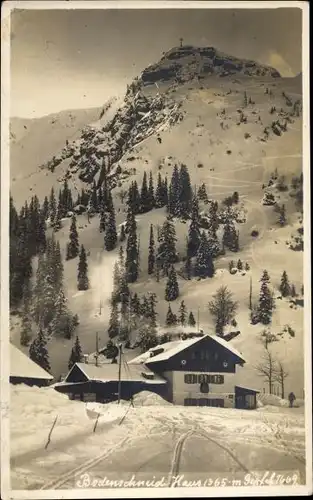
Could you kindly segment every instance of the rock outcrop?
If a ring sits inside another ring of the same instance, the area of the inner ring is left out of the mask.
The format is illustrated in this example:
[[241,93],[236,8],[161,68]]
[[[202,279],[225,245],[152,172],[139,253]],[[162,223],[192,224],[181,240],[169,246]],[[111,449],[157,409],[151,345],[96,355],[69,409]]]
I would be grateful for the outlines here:
[[164,54],[159,62],[150,66],[143,71],[141,75],[141,79],[144,85],[149,85],[159,81],[164,82],[174,81],[178,83],[182,83],[197,78],[203,78],[207,75],[212,75],[225,76],[235,74],[252,77],[263,77],[267,76],[275,78],[280,78],[279,72],[274,68],[260,64],[254,61],[240,59],[223,53],[212,47],[205,47],[183,46],[182,47],[174,48]]

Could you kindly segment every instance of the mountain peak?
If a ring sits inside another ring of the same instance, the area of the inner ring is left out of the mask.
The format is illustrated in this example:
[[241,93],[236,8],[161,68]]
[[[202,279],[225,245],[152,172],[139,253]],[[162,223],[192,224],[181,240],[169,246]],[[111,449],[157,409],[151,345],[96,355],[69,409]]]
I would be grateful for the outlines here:
[[240,59],[230,55],[221,52],[214,47],[199,47],[191,45],[183,45],[178,47],[174,47],[165,53],[163,55],[159,62],[151,65],[144,70],[141,75],[141,79],[144,85],[154,84],[156,82],[167,82],[174,81],[181,83],[197,78],[202,79],[209,75],[214,75],[222,77],[237,74],[250,77],[266,77],[279,78],[280,74],[276,69],[269,66],[263,65],[251,60]]

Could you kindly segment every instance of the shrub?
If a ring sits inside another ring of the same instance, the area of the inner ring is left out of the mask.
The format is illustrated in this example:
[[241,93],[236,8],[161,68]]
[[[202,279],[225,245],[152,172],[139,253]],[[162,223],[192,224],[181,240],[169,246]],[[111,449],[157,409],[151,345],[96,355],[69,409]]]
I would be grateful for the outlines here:
[[243,264],[241,260],[239,258],[237,264],[237,269],[241,271],[243,268]]
[[254,228],[251,232],[251,236],[254,237],[260,236],[259,235],[259,231],[255,229]]
[[234,202],[233,200],[233,196],[228,196],[230,197],[226,197],[222,202],[224,205],[229,207],[232,206],[233,202]]
[[231,325],[234,327],[236,327],[238,323],[237,322],[235,318],[234,317],[231,321]]
[[250,315],[250,321],[252,325],[254,325],[258,324],[259,320],[259,316],[258,311],[256,307],[255,307],[251,310]]

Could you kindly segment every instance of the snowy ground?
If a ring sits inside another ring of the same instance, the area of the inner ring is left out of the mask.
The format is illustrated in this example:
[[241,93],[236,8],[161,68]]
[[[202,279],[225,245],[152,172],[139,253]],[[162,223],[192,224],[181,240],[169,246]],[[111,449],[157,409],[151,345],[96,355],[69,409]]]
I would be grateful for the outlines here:
[[[84,403],[71,401],[51,388],[39,389],[20,385],[11,388],[11,489],[42,489],[75,488],[86,472],[93,478],[127,479],[133,474],[142,479],[166,477],[166,481],[173,481],[171,474],[182,474],[190,480],[225,476],[229,482],[235,477],[249,473],[259,474],[263,471],[294,472],[303,485],[305,475],[305,439],[303,407],[293,409],[264,406],[256,411],[245,411],[229,409],[180,407],[165,402],[155,395],[140,394],[135,400],[134,408],[123,402],[123,412],[116,403],[101,406],[101,413],[94,433],[96,418],[88,416]],[[51,436],[51,443],[45,448],[50,429],[56,417],[57,421]],[[126,416],[121,423],[121,412]],[[105,412],[111,413],[109,419]]]

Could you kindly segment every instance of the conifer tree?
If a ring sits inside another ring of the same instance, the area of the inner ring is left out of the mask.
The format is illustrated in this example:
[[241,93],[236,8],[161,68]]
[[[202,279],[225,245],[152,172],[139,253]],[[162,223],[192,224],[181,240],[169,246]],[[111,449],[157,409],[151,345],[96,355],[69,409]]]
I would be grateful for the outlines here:
[[200,243],[200,236],[199,213],[199,209],[198,202],[196,197],[194,197],[193,200],[191,219],[188,232],[188,249],[187,254],[190,258],[195,256],[198,250]]
[[63,209],[62,213],[62,217],[65,217],[69,211],[73,210],[73,203],[72,194],[70,189],[68,185],[68,181],[66,178],[64,181],[62,195],[62,205]]
[[44,220],[46,220],[48,218],[49,214],[49,203],[48,198],[49,197],[45,196],[44,201],[42,207],[41,214]]
[[57,241],[51,257],[53,261],[54,272],[54,276],[55,280],[54,279],[56,293],[57,292],[63,287],[63,275],[64,269],[62,261],[62,257],[61,252],[60,245],[59,241]]
[[108,332],[109,338],[113,338],[117,336],[119,333],[119,323],[118,304],[113,301],[112,300],[111,307],[111,311],[109,323]]
[[207,236],[208,246],[210,254],[212,258],[216,258],[221,252],[219,241],[216,232],[211,225],[208,231]]
[[148,303],[149,301],[149,305],[148,312],[149,310],[148,316],[150,323],[153,327],[156,327],[156,319],[157,315],[156,311],[157,297],[155,293],[150,293]]
[[126,237],[125,225],[123,224],[122,223],[120,234],[120,242],[121,242],[125,241]]
[[59,207],[57,208],[54,220],[52,222],[52,226],[54,231],[56,232],[61,229],[62,225],[62,219],[61,221],[62,214],[62,210],[61,206],[57,206]]
[[180,178],[179,174],[178,167],[179,166],[175,165],[173,170],[168,196],[168,213],[173,216],[179,216],[180,212],[180,202],[179,198],[180,194]]
[[208,241],[204,230],[201,236],[200,244],[196,255],[195,270],[194,269],[195,275],[201,278],[213,277],[215,271],[212,256],[208,245]]
[[103,209],[103,193],[101,185],[97,190],[97,210],[101,212]]
[[23,293],[22,316],[21,328],[20,341],[21,345],[28,346],[30,341],[32,337],[32,331],[31,308],[31,295],[32,297],[30,281],[24,285]]
[[179,191],[178,196],[179,210],[179,214],[182,218],[187,219],[190,215],[191,210],[192,206],[192,197],[193,197],[190,179],[188,169],[186,165],[182,164],[180,169],[179,176]]
[[137,281],[139,272],[139,255],[137,235],[137,225],[135,219],[133,220],[130,232],[128,234],[127,244],[126,251],[126,260],[125,264],[126,272],[126,278],[128,283],[133,283]]
[[133,209],[131,205],[128,205],[126,220],[125,229],[125,233],[128,234],[136,230],[136,222],[135,215]]
[[157,186],[155,192],[155,204],[156,208],[160,208],[164,206],[164,186],[162,180],[161,174],[159,171],[158,176]]
[[129,189],[128,194],[127,204],[131,209],[133,214],[137,215],[140,211],[140,206],[141,198],[139,193],[138,186],[136,181],[133,181]]
[[270,280],[269,275],[265,269],[261,278],[261,285],[259,301],[258,312],[258,317],[260,322],[265,325],[269,324],[271,322],[273,306],[273,298],[270,290],[268,285]]
[[283,297],[286,297],[291,295],[291,288],[288,277],[286,271],[283,271],[281,279],[281,281],[279,289]]
[[173,314],[170,303],[169,302],[166,318],[166,326],[172,326],[176,324],[177,320],[175,314]]
[[137,263],[138,275],[141,269],[140,266],[140,236],[138,236],[137,254]]
[[130,305],[131,311],[135,316],[139,316],[140,314],[140,301],[136,292],[135,294],[131,296]]
[[78,234],[76,224],[76,217],[74,214],[72,217],[70,229],[69,240],[70,240],[67,247],[67,254],[66,256],[67,260],[74,258],[78,255],[79,251],[79,245]]
[[46,229],[46,225],[45,218],[42,212],[41,211],[40,215],[37,228],[36,229],[36,254],[41,253],[39,252],[44,252],[46,248],[46,232],[45,234]]
[[117,233],[116,229],[115,212],[113,207],[112,209],[109,213],[107,225],[104,237],[104,244],[105,248],[107,251],[111,251],[115,249],[117,244]]
[[163,271],[167,276],[170,266],[177,261],[176,244],[176,235],[175,226],[168,216],[162,227],[160,232],[159,245],[157,253],[157,258]]
[[193,272],[191,257],[189,253],[189,246],[188,244],[189,242],[187,237],[186,253],[185,270],[185,274],[187,279],[190,280],[192,276],[192,270]]
[[56,213],[57,206],[55,197],[54,188],[52,187],[51,189],[49,201],[49,212],[50,220],[53,221],[54,221]]
[[148,261],[148,274],[153,274],[154,270],[155,262],[155,250],[154,245],[155,247],[154,237],[153,226],[151,223],[150,228],[149,248]]
[[186,325],[187,317],[187,310],[186,306],[184,302],[184,300],[182,300],[179,309],[179,321],[182,326],[184,326]]
[[210,224],[213,231],[215,232],[217,231],[219,227],[218,214],[218,202],[211,201],[209,208],[209,214]]
[[36,337],[30,346],[29,351],[29,358],[33,361],[46,371],[50,372],[50,368],[49,357],[47,347],[47,342],[44,334],[41,328],[40,328]]
[[60,289],[55,300],[54,309],[54,315],[51,324],[52,329],[52,333],[56,336],[62,335],[66,338],[71,338],[72,334],[72,317],[68,309],[67,304],[67,300],[64,293],[62,289]]
[[32,274],[32,265],[30,248],[29,243],[29,237],[26,226],[20,218],[19,223],[18,234],[10,237],[10,306],[17,306],[22,298],[23,286],[28,283]]
[[196,323],[193,312],[191,310],[188,317],[188,326],[195,327]]
[[243,264],[241,260],[239,258],[237,264],[237,269],[241,271],[243,268]]
[[240,251],[239,250],[239,233],[237,232],[233,223],[229,221],[227,221],[224,226],[223,241],[223,246],[234,252]]
[[168,181],[167,177],[166,176],[162,184],[163,186],[162,194],[163,198],[163,206],[168,206],[169,198]]
[[95,181],[93,181],[92,189],[91,190],[89,204],[90,212],[93,213],[97,212],[98,210],[98,196],[97,189]]
[[286,216],[286,212],[285,205],[283,204],[280,209],[279,215],[279,219],[278,221],[280,226],[283,227],[286,225],[287,221]]
[[179,295],[179,289],[176,272],[174,267],[172,265],[169,270],[167,282],[165,292],[165,300],[168,301],[172,301],[177,299]]
[[206,190],[206,187],[204,183],[203,182],[198,190],[197,195],[197,196],[199,200],[205,202],[203,203],[208,203],[208,198]]
[[78,269],[77,286],[78,290],[86,290],[89,288],[88,271],[88,266],[86,252],[83,244],[81,247],[79,257]]
[[71,353],[68,364],[68,369],[70,370],[75,363],[78,363],[82,361],[82,350],[78,336],[76,336],[75,342],[73,347],[72,348]]
[[100,233],[105,231],[106,225],[106,211],[105,213],[104,209],[101,209],[100,215],[100,219],[99,228]]
[[125,273],[123,272],[121,276],[120,290],[121,310],[121,314],[124,320],[124,323],[128,321],[129,314],[130,296],[130,292],[127,281]]
[[122,272],[118,261],[115,261],[114,265],[113,274],[113,288],[111,302],[115,304],[120,302],[121,298],[120,293],[120,288],[122,276]]
[[145,213],[149,211],[150,210],[149,203],[148,187],[146,170],[144,171],[141,189],[140,200],[140,211],[141,213]]
[[115,210],[114,209],[113,200],[111,190],[108,188],[106,199],[107,212],[110,213]]
[[152,210],[154,208],[155,204],[154,187],[153,182],[153,178],[151,170],[149,176],[148,195],[147,205],[149,208],[149,210]]

